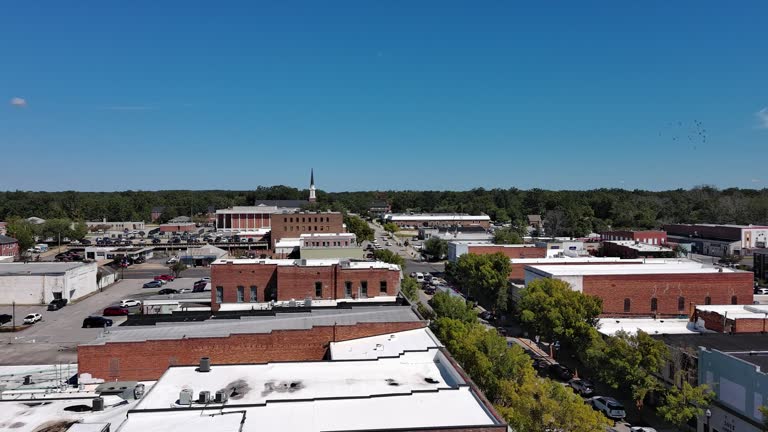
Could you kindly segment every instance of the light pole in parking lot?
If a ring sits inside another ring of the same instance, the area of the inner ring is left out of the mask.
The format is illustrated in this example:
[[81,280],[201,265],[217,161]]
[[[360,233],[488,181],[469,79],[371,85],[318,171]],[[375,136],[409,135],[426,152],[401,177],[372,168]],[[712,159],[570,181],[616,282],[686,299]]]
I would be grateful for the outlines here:
[[14,332],[16,331],[15,320],[16,315],[15,310],[15,299],[12,303],[12,332]]

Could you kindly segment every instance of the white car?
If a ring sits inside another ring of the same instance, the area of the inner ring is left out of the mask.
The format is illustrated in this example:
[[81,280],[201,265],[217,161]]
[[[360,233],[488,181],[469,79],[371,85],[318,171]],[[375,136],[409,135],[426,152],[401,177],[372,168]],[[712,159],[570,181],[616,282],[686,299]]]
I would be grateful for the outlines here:
[[193,290],[189,288],[183,288],[179,290],[180,295],[181,294],[185,293],[189,293],[193,292]]
[[137,300],[133,299],[124,299],[120,301],[120,306],[126,308],[140,306],[141,302]]
[[762,295],[768,295],[768,288],[758,288],[755,294]]
[[175,257],[172,257],[166,261],[166,264],[173,264],[177,262],[179,260]]
[[638,426],[633,426],[635,427],[630,427],[630,432],[656,432],[658,431],[654,428],[650,427]]
[[23,322],[25,324],[33,324],[41,320],[42,318],[41,314],[37,313],[32,313],[34,314],[29,314],[24,317]]
[[623,405],[614,398],[602,396],[597,396],[592,399],[592,404],[594,408],[604,413],[608,417],[612,419],[622,419],[626,417],[626,413]]

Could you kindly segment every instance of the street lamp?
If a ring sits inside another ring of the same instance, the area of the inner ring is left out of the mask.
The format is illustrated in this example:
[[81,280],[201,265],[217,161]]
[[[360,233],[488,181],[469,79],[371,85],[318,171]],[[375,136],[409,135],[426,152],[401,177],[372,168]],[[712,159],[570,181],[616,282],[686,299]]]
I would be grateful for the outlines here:
[[706,419],[705,432],[710,432],[710,421],[712,414],[711,410],[709,409],[708,408],[705,412]]

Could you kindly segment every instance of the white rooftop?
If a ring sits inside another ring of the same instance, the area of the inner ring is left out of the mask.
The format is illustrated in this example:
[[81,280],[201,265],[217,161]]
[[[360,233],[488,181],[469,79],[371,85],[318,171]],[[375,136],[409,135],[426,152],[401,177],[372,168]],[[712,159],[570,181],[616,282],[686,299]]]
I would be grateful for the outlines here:
[[26,263],[20,262],[12,263],[0,263],[0,276],[21,275],[63,274],[67,272],[84,266],[95,265],[93,264],[78,262],[30,262]]
[[635,334],[639,330],[652,335],[659,334],[688,334],[701,333],[705,331],[699,328],[692,322],[687,319],[664,319],[642,318],[602,318],[598,320],[598,331],[602,334],[611,336],[622,330],[631,334]]
[[615,275],[664,274],[693,274],[716,273],[721,271],[726,273],[735,272],[735,270],[726,268],[706,266],[700,263],[684,260],[672,262],[659,262],[640,264],[614,264],[602,265],[598,264],[574,265],[534,265],[527,267],[539,274],[554,276]]
[[334,238],[341,237],[350,238],[354,238],[357,236],[353,233],[306,233],[300,235],[300,239],[317,238]]
[[396,333],[362,338],[340,342],[332,342],[329,347],[332,360],[353,359],[378,359],[376,358],[398,356],[408,351],[425,350],[423,349],[442,347],[442,345],[428,327],[405,331]]
[[216,210],[216,214],[235,214],[248,213],[269,214],[278,212],[278,206],[272,206],[260,205],[258,206],[235,206],[230,208],[224,209],[220,209]]
[[607,241],[604,243],[611,243],[633,249],[642,252],[672,252],[674,251],[670,248],[659,245],[654,245],[642,242],[628,241],[620,241],[617,240],[613,241]]
[[726,314],[728,319],[742,319],[746,318],[757,319],[764,319],[768,318],[768,305],[697,305],[696,309],[700,311],[712,312],[725,316]]
[[385,219],[390,221],[407,220],[418,220],[427,221],[431,220],[452,221],[479,220],[477,221],[490,221],[490,217],[486,215],[451,214],[445,213],[441,213],[439,214],[391,214],[385,215]]
[[275,248],[296,248],[300,246],[300,238],[283,238],[275,242]]
[[325,267],[340,264],[345,268],[358,269],[366,269],[370,268],[385,269],[396,271],[400,271],[400,267],[395,264],[391,264],[380,261],[350,261],[342,259],[220,259],[213,262],[211,265],[251,265],[255,264],[285,266],[318,267]]
[[513,258],[509,260],[513,264],[540,264],[549,265],[573,263],[607,263],[620,262],[630,264],[634,263],[639,264],[644,261],[641,259],[623,259],[616,257],[572,257],[565,256],[561,257],[533,258]]

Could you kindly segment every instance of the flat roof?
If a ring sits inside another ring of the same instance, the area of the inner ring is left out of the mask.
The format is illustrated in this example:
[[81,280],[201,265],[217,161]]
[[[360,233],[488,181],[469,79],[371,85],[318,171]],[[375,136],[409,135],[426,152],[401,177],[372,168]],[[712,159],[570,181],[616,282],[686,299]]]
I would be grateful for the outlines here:
[[[370,360],[365,359],[232,365],[212,365],[209,372],[200,373],[195,366],[170,367],[128,416],[120,432],[143,432],[147,430],[182,431],[226,430],[240,427],[247,432],[318,431],[405,429],[436,427],[501,425],[479,397],[458,372],[442,351],[434,347],[397,356]],[[218,389],[230,392],[229,401],[225,405],[215,403],[180,406],[178,400],[181,389],[191,389],[195,400],[201,390],[211,391],[212,396]],[[217,414],[231,412],[229,416],[201,414]],[[222,424],[217,419],[228,417]]]
[[0,263],[0,276],[25,276],[34,275],[57,274],[62,274],[80,267],[91,265],[90,263],[74,262],[29,262],[27,263],[19,262],[13,263]]
[[701,347],[709,349],[715,349],[724,352],[768,351],[768,337],[759,333],[737,333],[733,334],[721,333],[701,333],[697,334],[672,334],[658,335],[654,336],[671,346],[680,347],[688,347],[694,349]]
[[428,327],[423,328],[376,336],[362,338],[339,342],[331,342],[330,347],[331,360],[353,359],[374,359],[401,355],[408,351],[412,351],[443,347],[441,343]]
[[259,206],[235,206],[230,208],[224,209],[217,209],[215,214],[237,214],[246,213],[267,214],[278,213],[278,206],[271,206],[261,205]]
[[598,331],[602,334],[611,336],[620,331],[624,331],[632,334],[636,333],[640,330],[651,335],[662,334],[696,334],[707,330],[702,330],[686,318],[680,319],[664,319],[642,318],[602,318],[598,320]]
[[424,221],[435,220],[454,221],[477,220],[483,220],[490,221],[490,217],[487,215],[452,214],[440,213],[442,214],[425,214],[391,214],[385,215],[385,219],[392,220],[420,220]]
[[290,248],[299,247],[300,245],[300,239],[298,238],[282,238],[275,243],[275,248]]
[[300,235],[300,239],[311,238],[323,238],[344,237],[348,237],[352,238],[357,236],[353,233],[307,233]]
[[534,244],[491,244],[483,242],[470,242],[464,243],[468,246],[473,247],[497,247],[514,249],[517,248],[533,248],[538,247]]
[[759,352],[741,353],[731,353],[729,354],[741,360],[751,364],[760,368],[760,372],[764,373],[768,373],[768,352],[764,351],[757,351]]
[[620,262],[628,264],[642,264],[643,260],[641,259],[623,259],[616,257],[571,257],[566,256],[562,257],[532,258],[511,258],[510,263],[517,264],[536,263],[546,265],[551,265],[573,263],[595,263]]
[[347,309],[315,309],[310,312],[292,313],[282,313],[277,310],[275,316],[245,316],[238,319],[207,320],[200,322],[180,322],[160,323],[150,326],[113,327],[95,339],[82,345],[99,345],[115,342],[141,342],[149,340],[172,340],[184,338],[225,337],[235,334],[269,333],[275,330],[310,329],[315,326],[354,325],[361,323],[392,322],[421,322],[409,306],[387,305],[389,306],[364,306]]
[[551,276],[580,276],[603,275],[632,275],[655,274],[699,274],[718,273],[722,271],[724,273],[734,273],[738,271],[729,268],[706,266],[702,264],[691,261],[675,263],[670,262],[662,263],[628,264],[630,265],[618,264],[605,265],[595,264],[579,265],[575,266],[571,265],[536,265],[528,266],[529,269],[533,269],[536,273]]
[[395,264],[391,264],[380,261],[350,261],[342,259],[218,259],[210,265],[250,265],[257,264],[266,265],[289,266],[312,267],[325,267],[340,264],[343,268],[358,269],[365,269],[372,268],[399,271],[400,267]]
[[655,245],[642,242],[631,241],[622,241],[614,240],[612,241],[605,241],[605,243],[612,243],[621,246],[629,248],[642,252],[671,252],[674,251],[670,248],[659,245]]
[[768,318],[768,305],[697,305],[696,309],[700,311],[717,313],[731,319],[742,319],[746,318],[755,319],[764,319]]

